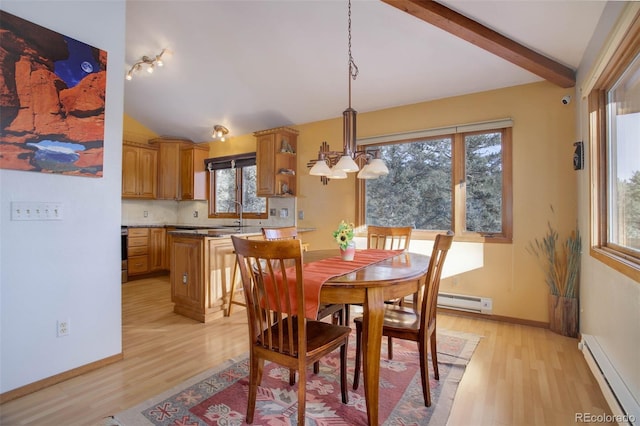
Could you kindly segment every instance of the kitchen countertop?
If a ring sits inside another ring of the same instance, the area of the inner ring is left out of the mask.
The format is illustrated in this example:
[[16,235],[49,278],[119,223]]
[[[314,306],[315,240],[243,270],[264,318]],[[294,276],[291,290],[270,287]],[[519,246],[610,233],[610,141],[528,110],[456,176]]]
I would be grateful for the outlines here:
[[[233,235],[241,235],[245,236],[256,235],[261,235],[263,226],[244,226],[240,227],[231,225],[223,226],[189,225],[178,225],[172,224],[168,225],[158,224],[132,224],[121,226],[124,228],[138,228],[143,227],[147,228],[160,227],[175,228],[168,231],[169,234],[198,238],[208,237],[209,238],[227,238]],[[297,228],[299,233],[306,232],[315,231],[315,228],[301,228]]]
[[177,235],[191,237],[227,238],[233,235],[241,235],[245,236],[252,235],[260,235],[262,231],[262,227],[248,226],[239,228],[235,227],[203,228],[191,229],[183,228],[179,227],[174,230],[168,231],[170,235]]

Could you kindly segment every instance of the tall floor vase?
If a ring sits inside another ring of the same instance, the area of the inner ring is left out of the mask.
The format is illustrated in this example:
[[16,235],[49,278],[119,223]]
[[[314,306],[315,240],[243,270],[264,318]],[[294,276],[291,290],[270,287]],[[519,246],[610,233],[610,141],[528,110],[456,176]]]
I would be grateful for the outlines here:
[[578,299],[554,295],[549,295],[549,328],[553,331],[559,334],[570,337],[578,337]]

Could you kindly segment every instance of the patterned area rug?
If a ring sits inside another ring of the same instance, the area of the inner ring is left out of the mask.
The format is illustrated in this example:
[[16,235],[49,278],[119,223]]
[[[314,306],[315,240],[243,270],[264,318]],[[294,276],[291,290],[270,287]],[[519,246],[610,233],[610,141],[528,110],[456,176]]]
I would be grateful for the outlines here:
[[[394,360],[387,360],[387,338],[383,339],[381,358],[379,419],[385,425],[446,425],[458,384],[479,340],[479,336],[439,329],[437,342],[440,380],[435,380],[429,364],[432,407],[424,407],[416,343],[394,339]],[[205,372],[166,392],[107,420],[103,425],[133,426],[150,425],[168,426],[235,425],[245,424],[248,383],[248,354],[239,359],[227,361],[224,365]],[[358,390],[353,392],[352,385],[354,363],[355,331],[350,338],[348,373],[349,383],[349,404],[342,404],[340,395],[338,350],[322,360],[319,375],[309,371],[307,386],[306,425],[367,425],[367,418],[362,379]],[[276,364],[267,362],[258,394],[253,425],[297,425],[297,384],[292,387],[288,385],[288,371]]]

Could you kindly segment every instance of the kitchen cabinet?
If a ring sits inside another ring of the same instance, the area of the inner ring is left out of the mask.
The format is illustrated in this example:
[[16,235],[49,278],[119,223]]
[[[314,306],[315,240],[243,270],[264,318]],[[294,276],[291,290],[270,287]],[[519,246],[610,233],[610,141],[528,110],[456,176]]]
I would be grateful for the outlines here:
[[149,228],[128,228],[128,235],[127,247],[128,255],[128,275],[132,276],[149,273]]
[[179,178],[180,156],[180,144],[173,141],[164,141],[161,139],[152,139],[149,143],[158,146],[158,182],[157,199],[168,200],[175,200],[179,199]]
[[164,227],[130,227],[128,230],[127,249],[128,255],[128,276],[132,276],[141,275],[168,269],[166,262],[166,231]]
[[271,129],[255,132],[256,142],[257,184],[257,196],[295,196],[297,189],[297,140],[298,130],[286,127]]
[[[173,234],[171,240],[171,259],[170,276],[172,300],[174,304],[174,312],[201,322],[206,322],[223,317],[230,297],[231,285],[236,258],[230,237],[218,238],[211,238],[200,235],[193,235]],[[239,273],[236,273],[236,289],[242,289]],[[261,234],[251,234],[244,238],[250,238],[263,239]]]
[[157,199],[176,200],[207,200],[206,184],[207,179],[204,161],[208,156],[209,149],[207,144],[198,145],[186,138],[172,138],[163,137],[151,139],[149,143],[158,148],[158,182]]
[[168,269],[168,265],[166,262],[166,240],[167,236],[165,228],[149,228],[149,271],[152,272]]
[[157,148],[143,144],[139,144],[128,142],[123,143],[122,168],[122,198],[155,199],[157,192],[157,157],[158,153]]
[[207,157],[209,152],[208,145],[184,145],[181,147],[180,178],[181,200],[207,200],[207,173],[204,162]]
[[207,316],[207,307],[209,303],[209,297],[205,289],[205,283],[203,267],[204,262],[203,255],[203,239],[172,236],[170,277],[171,287],[171,299],[174,304],[174,312],[205,323]]

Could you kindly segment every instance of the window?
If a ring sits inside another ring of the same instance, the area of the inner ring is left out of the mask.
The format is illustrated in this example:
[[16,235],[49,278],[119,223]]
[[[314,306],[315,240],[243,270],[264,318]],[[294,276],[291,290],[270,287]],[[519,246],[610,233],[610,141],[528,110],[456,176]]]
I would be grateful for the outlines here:
[[267,198],[256,196],[256,183],[257,174],[255,153],[231,156],[215,158],[206,160],[207,166],[211,171],[209,177],[209,188],[210,192],[209,203],[209,218],[239,218],[242,205],[243,218],[267,218]]
[[[511,120],[493,123],[493,128],[486,123],[418,132],[426,135],[393,141],[394,136],[386,137],[386,142],[375,139],[373,143],[359,142],[364,145],[380,149],[382,157],[391,173],[381,179],[358,181],[359,217],[361,223],[383,226],[412,226],[418,231],[442,232],[452,230],[463,239],[475,240],[486,239],[497,242],[510,242],[512,233],[511,208]],[[397,135],[398,139],[408,135]]]
[[640,132],[640,24],[636,17],[636,23],[629,36],[615,52],[589,95],[591,135],[595,162],[592,175],[597,183],[592,198],[594,215],[592,216],[594,233],[592,237],[592,255],[614,268],[636,280],[640,280],[640,140],[638,136]]
[[491,132],[464,136],[464,143],[466,179],[465,216],[466,230],[472,232],[498,234],[502,233],[502,184],[503,180],[502,151],[502,132]]

